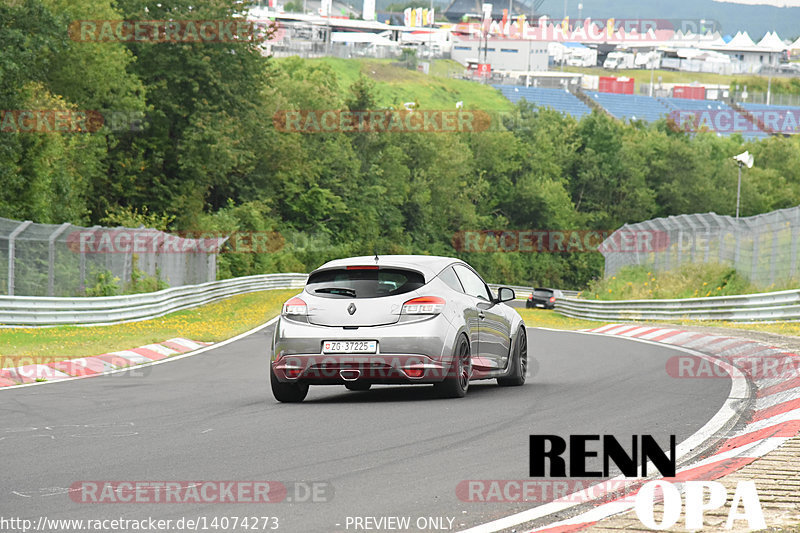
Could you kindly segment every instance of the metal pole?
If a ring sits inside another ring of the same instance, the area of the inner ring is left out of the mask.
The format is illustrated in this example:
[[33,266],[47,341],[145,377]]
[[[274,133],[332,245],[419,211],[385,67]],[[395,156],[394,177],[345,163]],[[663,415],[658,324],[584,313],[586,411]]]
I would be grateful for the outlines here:
[[[564,12],[562,22],[562,29],[565,30],[564,33],[564,37],[565,41],[563,42],[566,42],[566,28],[563,28],[564,23],[566,22],[567,16],[567,0],[564,0]],[[565,57],[564,56],[564,51],[562,48],[562,56],[561,60],[560,71],[563,72],[564,70]]]
[[15,274],[14,270],[15,264],[15,241],[17,236],[29,226],[32,224],[32,221],[26,221],[21,223],[12,231],[8,238],[8,295],[13,297],[15,288]]
[[[49,238],[48,249],[48,296],[54,296],[54,274],[55,252],[55,241],[65,230],[72,225],[69,223],[64,223],[52,233]],[[79,245],[80,247],[80,240]]]
[[433,0],[431,0],[430,5],[428,17],[429,27],[429,55],[430,53],[429,62],[429,69],[428,74],[431,75],[431,69],[433,62],[433,51],[432,47],[433,33],[433,21],[431,15],[433,12]]
[[737,191],[736,214],[736,218],[739,219],[740,203],[741,185],[741,181],[742,163],[739,163],[738,168],[738,180]]
[[770,105],[771,87],[771,80],[772,76],[770,73],[768,80],[768,85],[766,97],[766,105]]

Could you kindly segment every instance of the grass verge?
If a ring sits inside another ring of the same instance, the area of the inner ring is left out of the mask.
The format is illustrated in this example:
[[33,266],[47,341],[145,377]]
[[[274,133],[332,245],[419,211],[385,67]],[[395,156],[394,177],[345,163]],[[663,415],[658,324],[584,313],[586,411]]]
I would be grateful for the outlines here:
[[219,342],[249,330],[267,321],[278,314],[284,301],[298,293],[298,289],[262,291],[238,295],[213,303],[192,309],[172,313],[156,319],[105,326],[93,326],[87,327],[65,326],[49,328],[14,328],[0,329],[0,368],[12,367],[15,358],[33,358],[37,363],[41,363],[94,355],[133,348],[179,336],[198,341]]
[[[723,85],[746,87],[752,92],[766,92],[768,85],[773,94],[798,94],[800,83],[797,78],[787,77],[775,77],[770,82],[768,76],[748,75],[726,75],[710,73],[664,70],[654,70],[653,79],[656,84],[661,83],[688,84],[695,82],[708,86]],[[650,70],[637,69],[610,70],[597,67],[564,67],[565,71],[592,75],[603,76],[627,77],[634,78],[636,94],[639,94],[639,86],[643,83],[649,83],[651,75]]]
[[[657,273],[649,271],[646,267],[635,266],[622,268],[615,275],[592,282],[587,289],[581,292],[581,297],[588,299],[613,300],[662,299],[719,296],[728,296],[761,292],[758,288],[752,285],[733,268],[729,266],[710,263],[702,264],[682,264],[680,269]],[[788,282],[780,286],[770,286],[764,290],[770,291],[779,290],[792,287],[794,282]]]
[[337,74],[340,87],[346,90],[362,74],[374,81],[378,105],[400,107],[405,102],[418,102],[421,109],[446,110],[454,110],[457,102],[462,101],[465,109],[476,109],[486,111],[511,111],[514,105],[490,85],[449,77],[464,70],[458,63],[450,60],[435,60],[430,75],[395,65],[396,61],[388,59],[344,59],[327,57],[305,60],[311,63],[329,64]]
[[564,316],[552,310],[520,308],[515,308],[522,318],[528,327],[539,327],[566,330],[574,330],[595,328],[603,325],[606,323],[586,320],[576,319]]

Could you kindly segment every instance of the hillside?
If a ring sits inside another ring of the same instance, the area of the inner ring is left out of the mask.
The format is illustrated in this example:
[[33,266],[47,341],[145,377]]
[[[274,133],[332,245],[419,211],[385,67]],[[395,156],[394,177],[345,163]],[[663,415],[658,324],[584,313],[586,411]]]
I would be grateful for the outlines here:
[[[388,107],[399,107],[405,102],[417,102],[421,108],[446,110],[454,109],[457,102],[462,101],[466,109],[480,109],[490,111],[507,111],[512,109],[511,103],[490,86],[449,77],[448,73],[460,73],[464,68],[452,60],[438,60],[434,62],[432,76],[398,66],[394,66],[392,60],[363,59],[341,59],[328,57],[324,58],[307,60],[309,64],[323,63],[332,67],[338,78],[340,87],[346,89],[362,74],[374,81],[378,105]],[[280,64],[281,59],[274,60]]]

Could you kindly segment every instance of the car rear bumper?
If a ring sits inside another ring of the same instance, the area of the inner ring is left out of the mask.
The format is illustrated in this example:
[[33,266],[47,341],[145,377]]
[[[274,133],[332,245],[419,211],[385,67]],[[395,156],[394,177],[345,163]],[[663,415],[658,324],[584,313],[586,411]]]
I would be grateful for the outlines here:
[[422,383],[437,383],[446,378],[449,360],[446,364],[421,355],[369,355],[317,354],[315,355],[298,355],[286,356],[272,362],[273,372],[279,381],[288,382],[299,381],[317,385],[336,384],[344,384],[355,381],[374,383],[397,384]]
[[[353,329],[312,325],[281,318],[277,323],[273,345],[272,369],[278,381],[289,382],[301,381],[313,384],[343,384],[354,381],[377,383],[437,383],[446,378],[447,371],[450,367],[456,330],[442,315],[430,319],[413,322]],[[327,354],[322,352],[322,345],[325,340],[377,340],[377,352],[373,354],[345,353]]]

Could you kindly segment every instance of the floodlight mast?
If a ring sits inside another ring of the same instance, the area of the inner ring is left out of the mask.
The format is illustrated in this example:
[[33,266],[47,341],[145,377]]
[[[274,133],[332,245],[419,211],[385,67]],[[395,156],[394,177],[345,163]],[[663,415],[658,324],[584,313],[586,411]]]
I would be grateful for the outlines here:
[[753,156],[746,151],[733,157],[734,161],[736,161],[738,165],[737,199],[736,206],[736,218],[739,219],[740,207],[741,183],[742,167],[746,165],[748,168],[752,168],[754,161]]

